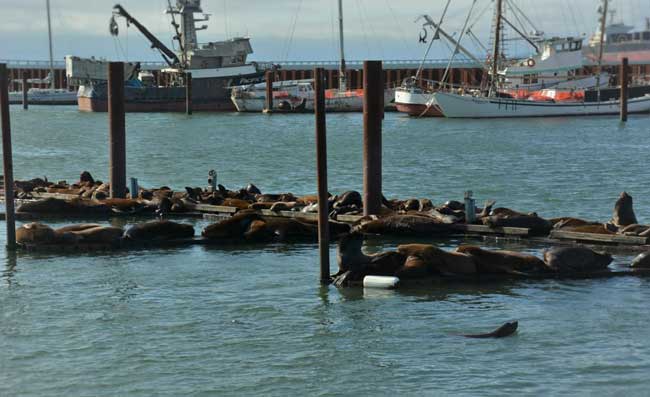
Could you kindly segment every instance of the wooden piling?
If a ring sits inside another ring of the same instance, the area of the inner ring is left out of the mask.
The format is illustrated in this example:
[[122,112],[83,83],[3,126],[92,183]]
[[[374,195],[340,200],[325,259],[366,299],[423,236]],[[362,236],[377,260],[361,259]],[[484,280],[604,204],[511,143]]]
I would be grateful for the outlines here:
[[6,219],[7,249],[11,251],[16,249],[15,224],[14,193],[13,166],[10,121],[8,90],[8,70],[6,64],[0,64],[0,112],[2,131],[3,164],[4,182],[4,194],[6,213]]
[[273,109],[273,89],[274,73],[271,71],[267,71],[265,76],[266,84],[265,112],[271,112]]
[[193,105],[192,98],[192,74],[190,73],[186,73],[185,78],[186,82],[185,87],[186,85],[186,114],[188,115],[192,115],[193,109],[192,110]]
[[315,94],[315,104],[314,108],[315,112],[317,169],[318,193],[318,229],[320,261],[320,275],[321,283],[326,284],[330,282],[329,241],[329,217],[327,171],[327,153],[326,130],[325,91],[324,68],[314,68]]
[[624,57],[622,61],[620,73],[621,77],[620,106],[620,118],[621,122],[626,122],[628,117],[628,77],[629,73],[628,58]]
[[22,102],[23,108],[24,110],[28,110],[28,85],[27,81],[28,77],[27,72],[23,71],[22,74]]
[[121,62],[110,62],[108,73],[108,104],[109,126],[109,162],[110,198],[126,198],[126,149],[125,126],[125,108],[124,85],[124,64]]
[[363,142],[363,198],[364,216],[371,215],[379,215],[382,203],[382,131],[383,107],[383,74],[381,61],[365,61],[363,69],[363,87],[364,91],[363,108],[363,121],[364,125]]

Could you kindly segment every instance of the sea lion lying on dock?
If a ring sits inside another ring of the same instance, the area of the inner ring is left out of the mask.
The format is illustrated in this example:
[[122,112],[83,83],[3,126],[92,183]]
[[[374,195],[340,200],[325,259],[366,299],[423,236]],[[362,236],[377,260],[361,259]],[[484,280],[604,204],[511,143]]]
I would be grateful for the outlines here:
[[374,220],[364,221],[354,227],[355,230],[365,234],[394,235],[421,235],[428,236],[436,234],[447,234],[452,232],[453,230],[450,226],[430,217],[414,215],[393,215]]
[[550,221],[542,218],[533,213],[528,215],[524,214],[520,214],[506,215],[502,214],[489,216],[482,219],[482,223],[492,228],[506,227],[521,228],[526,228],[530,229],[530,235],[548,235],[553,226]]
[[133,241],[143,242],[152,241],[160,241],[180,239],[184,239],[194,237],[195,233],[193,226],[188,224],[183,224],[165,220],[156,220],[148,222],[136,224],[127,229],[124,235],[125,238]]
[[481,339],[490,338],[500,338],[507,337],[513,335],[517,331],[518,327],[518,321],[513,321],[515,322],[510,322],[506,323],[492,332],[484,334],[471,334],[461,335],[467,338],[477,338]]
[[107,226],[103,226],[96,224],[88,224],[72,225],[56,229],[41,223],[28,223],[16,229],[16,241],[20,244],[40,246],[38,245],[60,245],[85,244],[117,244],[121,239],[124,231],[120,228]]
[[562,247],[560,248],[554,248],[544,252],[544,261],[550,270],[559,273],[583,273],[607,270],[613,259],[611,255],[604,253],[599,253],[584,247]]
[[23,203],[17,208],[16,212],[21,213],[43,214],[54,215],[106,215],[112,212],[111,207],[103,203],[95,202],[83,201],[79,199],[65,200],[54,198],[46,198],[46,199],[30,202]]
[[491,251],[482,249],[476,246],[462,245],[455,250],[457,252],[469,255],[473,260],[477,267],[478,273],[487,274],[530,274],[539,273],[547,271],[547,266],[543,261],[535,256],[512,251],[502,250]]

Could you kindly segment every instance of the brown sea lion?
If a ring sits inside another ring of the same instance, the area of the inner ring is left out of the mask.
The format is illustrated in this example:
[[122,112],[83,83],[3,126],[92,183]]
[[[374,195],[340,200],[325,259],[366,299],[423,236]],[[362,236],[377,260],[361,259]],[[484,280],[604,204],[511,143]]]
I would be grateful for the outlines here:
[[233,207],[242,210],[248,209],[251,203],[247,201],[233,198],[226,198],[221,204],[222,206],[231,207]]
[[249,209],[258,210],[267,209],[267,210],[271,208],[275,203],[271,202],[256,202],[249,205]]
[[636,257],[635,257],[631,263],[630,267],[638,269],[649,269],[650,267],[650,252],[645,252],[641,254],[640,254]]
[[361,194],[356,191],[348,191],[344,193],[335,197],[335,201],[332,208],[336,208],[350,206],[356,206],[361,209],[363,205]]
[[646,233],[649,229],[650,231],[650,226],[645,225],[633,224],[624,227],[618,231],[618,234],[633,236],[641,236],[645,231]]
[[554,248],[544,252],[544,261],[550,270],[560,273],[589,272],[606,270],[613,259],[612,256],[606,253],[598,253],[588,248],[580,247],[564,247],[560,248]]
[[601,223],[597,222],[588,221],[577,218],[569,217],[562,217],[560,218],[553,218],[548,220],[553,224],[553,229],[558,229],[578,227],[584,226],[599,225],[603,226]]
[[50,226],[37,222],[36,222],[23,225],[16,229],[16,242],[20,244],[50,244],[57,243],[60,241],[60,237]]
[[118,242],[122,239],[124,232],[122,228],[106,226],[101,226],[97,227],[70,232],[80,238],[79,243],[87,243],[114,244]]
[[17,212],[25,213],[44,214],[62,215],[89,214],[108,214],[112,212],[110,207],[102,203],[85,202],[78,199],[69,200],[65,200],[53,198],[46,198],[46,199],[30,202],[23,203],[17,208]]
[[245,189],[249,194],[254,195],[261,194],[261,193],[260,189],[255,186],[255,185],[251,183],[246,186]]
[[432,210],[434,207],[432,201],[429,199],[420,199],[419,202],[418,212],[424,212]]
[[435,269],[426,262],[425,260],[418,256],[408,256],[402,267],[396,271],[395,276],[401,279],[413,279],[424,278],[430,276],[435,273]]
[[493,215],[488,217],[482,218],[482,223],[492,228],[503,227],[526,228],[530,229],[530,235],[547,235],[552,228],[551,222],[536,215],[513,215],[509,216]]
[[420,216],[408,215],[392,215],[387,217],[362,223],[356,227],[358,231],[367,234],[373,234],[388,235],[392,234],[409,235],[421,235],[446,234],[453,231],[450,226],[432,218]]
[[610,235],[616,234],[616,232],[612,231],[608,228],[606,224],[601,224],[596,223],[592,224],[588,224],[580,226],[569,226],[563,227],[559,230],[565,231],[581,233],[603,234]]
[[632,197],[625,192],[622,192],[615,204],[612,220],[611,222],[618,227],[625,226],[638,223],[633,208],[633,201]]
[[398,252],[391,251],[374,255],[367,255],[362,252],[363,235],[356,233],[352,233],[341,238],[337,248],[337,260],[339,267],[339,271],[336,276],[349,272],[353,272],[353,277],[347,280],[360,280],[366,275],[376,275],[393,276],[404,264],[406,257]]
[[484,334],[475,334],[461,335],[468,338],[478,338],[482,339],[487,338],[500,338],[507,337],[513,335],[517,331],[518,327],[518,321],[513,321],[515,322],[510,322],[506,323],[492,332]]
[[158,220],[132,225],[124,234],[125,238],[135,241],[155,241],[179,239],[194,237],[194,229],[192,225],[178,223],[166,220]]
[[453,252],[449,252],[438,248],[432,245],[422,244],[399,245],[397,251],[406,257],[417,257],[423,260],[426,267],[422,271],[426,270],[427,274],[454,275],[468,275],[477,273],[477,268],[472,257],[463,253]]
[[58,228],[55,230],[57,233],[76,232],[94,228],[100,227],[103,225],[92,223],[88,224],[84,223],[85,224],[79,224],[69,225],[64,227]]
[[202,236],[208,239],[217,240],[225,239],[226,240],[237,240],[242,239],[245,233],[248,232],[252,222],[257,221],[263,221],[262,215],[253,210],[244,210],[237,213],[231,217],[222,221],[210,225],[204,228],[202,232]]
[[457,248],[456,252],[464,253],[471,256],[476,264],[479,273],[492,274],[521,274],[545,272],[547,268],[544,261],[534,256],[512,251],[500,250],[493,251],[485,250],[475,246],[464,245]]
[[307,195],[305,196],[300,197],[295,201],[298,203],[302,205],[307,205],[311,204],[318,203],[318,195]]
[[266,223],[266,227],[271,233],[275,239],[281,242],[298,239],[316,239],[318,235],[318,230],[317,225],[303,222],[293,218],[268,217],[263,219]]
[[301,205],[296,202],[275,202],[270,208],[270,210],[274,212],[285,211],[293,211],[291,210],[302,208],[303,205]]

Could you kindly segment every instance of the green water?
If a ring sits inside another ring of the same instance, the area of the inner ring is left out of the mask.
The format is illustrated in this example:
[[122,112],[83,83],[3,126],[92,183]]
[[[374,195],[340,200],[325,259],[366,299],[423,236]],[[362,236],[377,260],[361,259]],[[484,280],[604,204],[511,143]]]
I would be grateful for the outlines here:
[[[279,244],[262,247],[156,249],[88,255],[0,254],[0,386],[1,396],[304,395],[503,395],[507,394],[646,395],[649,389],[650,343],[647,339],[649,280],[630,277],[606,280],[512,282],[481,285],[451,285],[401,291],[342,290],[318,285],[317,246]],[[384,131],[384,191],[387,197],[426,197],[438,202],[460,198],[470,188],[478,200],[495,199],[501,205],[550,217],[568,215],[607,221],[618,194],[625,189],[634,197],[638,220],[647,224],[650,210],[647,159],[650,148],[647,117],[634,117],[622,128],[616,118],[473,121],[410,119],[387,113]],[[220,183],[234,189],[253,182],[264,192],[312,193],[316,191],[313,116],[207,115],[129,114],[127,118],[128,174],[138,178],[142,186],[205,186],[209,169],[217,169]],[[107,179],[107,115],[78,113],[73,107],[33,107],[27,112],[11,107],[16,179],[44,176],[72,181],[85,169],[100,179]],[[329,182],[332,193],[362,188],[361,114],[328,115]],[[486,332],[510,319],[520,320],[519,334],[503,340],[476,340],[457,337],[459,333]],[[540,255],[545,246],[477,241],[486,247],[505,247]],[[390,249],[405,241],[372,240],[365,247],[371,252]],[[429,241],[450,249],[463,241]],[[632,257],[615,256],[615,267],[624,266]],[[197,231],[207,223],[194,220]]]

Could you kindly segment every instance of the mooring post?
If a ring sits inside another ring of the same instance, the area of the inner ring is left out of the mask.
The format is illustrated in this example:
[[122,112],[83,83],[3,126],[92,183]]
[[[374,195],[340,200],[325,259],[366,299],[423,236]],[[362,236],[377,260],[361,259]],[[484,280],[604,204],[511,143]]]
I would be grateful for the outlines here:
[[193,108],[192,97],[192,74],[188,72],[185,76],[186,84],[186,113],[187,115],[191,115],[193,111],[192,106]]
[[108,103],[109,125],[109,149],[110,153],[109,162],[110,194],[111,198],[126,198],[126,148],[125,125],[125,108],[124,85],[124,66],[123,62],[110,62],[108,73]]
[[363,139],[363,198],[364,216],[373,215],[378,215],[381,209],[382,201],[382,135],[383,105],[383,73],[381,61],[365,61],[363,68],[363,87],[364,91],[363,108],[363,122],[364,126]]
[[476,220],[475,200],[474,200],[472,191],[466,191],[464,196],[465,210],[465,216],[466,224],[473,224]]
[[621,122],[626,122],[628,117],[628,80],[629,69],[628,62],[628,58],[626,57],[622,59],[620,75],[621,75],[621,80],[620,103],[621,106],[620,111],[620,118]]
[[8,80],[9,76],[6,64],[0,64],[0,116],[2,120],[2,138],[3,160],[4,190],[7,236],[7,250],[13,250],[16,248],[15,225],[13,166],[11,136],[8,91]]
[[265,75],[266,85],[265,112],[272,112],[273,108],[273,91],[274,73],[271,71],[267,71]]
[[130,180],[130,195],[132,199],[137,199],[139,194],[139,190],[138,179],[136,178],[131,177]]
[[330,282],[329,243],[329,204],[327,176],[327,151],[326,128],[325,93],[324,68],[314,68],[315,94],[315,105],[316,145],[318,193],[318,227],[321,283],[326,284]]
[[24,70],[22,73],[22,102],[23,108],[24,110],[28,110],[28,85],[27,81],[28,77],[28,73]]

